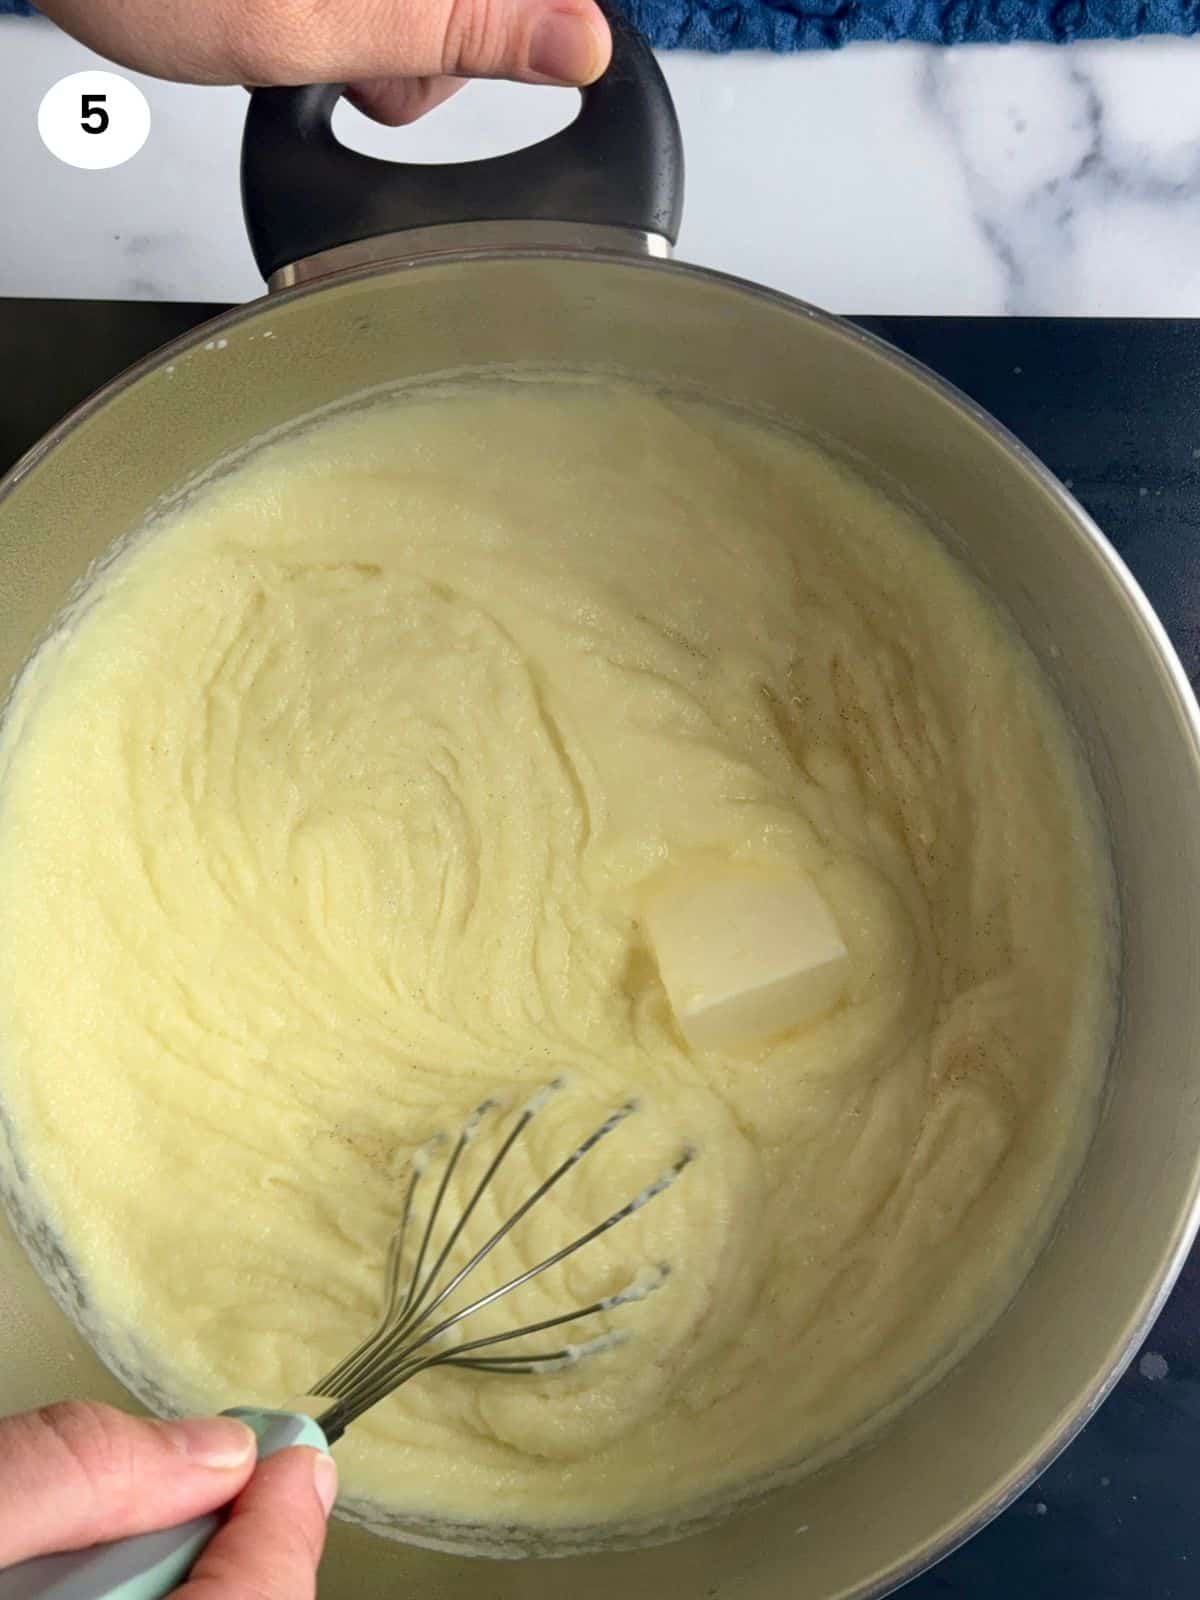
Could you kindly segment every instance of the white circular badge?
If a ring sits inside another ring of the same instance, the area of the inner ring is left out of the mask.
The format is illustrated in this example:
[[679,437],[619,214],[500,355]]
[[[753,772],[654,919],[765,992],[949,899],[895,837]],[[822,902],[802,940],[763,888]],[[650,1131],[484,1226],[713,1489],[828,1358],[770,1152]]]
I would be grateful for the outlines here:
[[151,116],[147,99],[135,84],[113,72],[90,70],[66,76],[50,88],[42,99],[38,113],[38,131],[45,146],[56,158],[73,167],[94,170],[110,168],[123,164],[139,152],[150,133]]

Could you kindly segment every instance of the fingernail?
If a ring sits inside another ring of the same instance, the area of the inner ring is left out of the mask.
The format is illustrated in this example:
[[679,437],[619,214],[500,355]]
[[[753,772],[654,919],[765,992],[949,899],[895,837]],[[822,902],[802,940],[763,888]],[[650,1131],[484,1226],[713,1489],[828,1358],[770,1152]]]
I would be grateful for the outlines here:
[[584,85],[592,82],[599,72],[601,59],[600,44],[596,31],[584,17],[571,12],[553,11],[543,16],[536,25],[531,36],[529,50],[529,67],[534,73],[558,83],[570,85]]
[[256,1447],[255,1435],[245,1424],[233,1418],[205,1417],[172,1422],[164,1425],[164,1429],[178,1448],[196,1463],[212,1469],[227,1470],[243,1466]]
[[338,1474],[336,1465],[331,1457],[318,1451],[315,1455],[314,1466],[314,1487],[326,1516],[329,1515],[337,1495],[338,1487]]

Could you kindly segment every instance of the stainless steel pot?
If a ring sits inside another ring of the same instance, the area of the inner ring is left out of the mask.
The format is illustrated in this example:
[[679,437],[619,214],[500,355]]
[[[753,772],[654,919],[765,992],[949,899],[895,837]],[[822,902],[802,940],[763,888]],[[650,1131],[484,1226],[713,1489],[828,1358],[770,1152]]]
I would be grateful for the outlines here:
[[[844,322],[752,285],[667,261],[679,217],[681,163],[677,128],[661,76],[640,40],[619,26],[613,69],[585,98],[578,123],[538,148],[463,168],[400,168],[345,152],[329,132],[336,88],[256,93],[247,123],[243,184],[250,232],[264,276],[286,289],[214,322],[126,374],[65,421],[0,485],[0,676],[15,673],[90,562],[156,504],[228,451],[313,409],[379,385],[451,369],[520,363],[620,370],[676,387],[689,385],[819,434],[918,505],[1009,611],[1054,682],[1087,752],[1110,827],[1123,915],[1122,1015],[1106,1106],[1082,1176],[1048,1245],[1009,1310],[958,1368],[898,1419],[874,1445],[694,1538],[652,1550],[543,1562],[482,1563],[389,1544],[345,1525],[333,1529],[321,1592],[332,1600],[421,1593],[433,1600],[533,1600],[549,1584],[582,1600],[623,1595],[813,1600],[881,1595],[944,1553],[999,1511],[1085,1422],[1111,1387],[1166,1296],[1196,1229],[1200,1101],[1200,723],[1180,666],[1147,603],[1094,524],[1050,474],[987,416],[920,367]],[[0,1238],[0,1410],[76,1394],[127,1400],[58,1309],[12,1237]]]

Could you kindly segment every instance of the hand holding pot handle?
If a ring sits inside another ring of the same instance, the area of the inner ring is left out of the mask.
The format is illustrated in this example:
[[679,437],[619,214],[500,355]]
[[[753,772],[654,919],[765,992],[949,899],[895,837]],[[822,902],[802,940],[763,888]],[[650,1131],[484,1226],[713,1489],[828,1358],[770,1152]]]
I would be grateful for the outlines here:
[[252,95],[243,138],[242,172],[243,203],[251,245],[263,277],[351,243],[447,224],[502,222],[573,223],[654,236],[673,244],[677,236],[682,205],[683,163],[680,133],[669,93],[652,51],[630,23],[611,15],[612,57],[606,73],[581,92],[581,113],[571,125],[538,145],[497,157],[458,164],[431,165],[384,161],[347,150],[332,135],[332,116],[345,85],[259,89]]

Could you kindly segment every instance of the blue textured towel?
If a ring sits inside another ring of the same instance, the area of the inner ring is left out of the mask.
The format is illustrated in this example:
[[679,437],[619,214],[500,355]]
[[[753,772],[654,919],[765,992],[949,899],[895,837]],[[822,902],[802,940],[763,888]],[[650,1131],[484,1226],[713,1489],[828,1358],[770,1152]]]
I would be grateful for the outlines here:
[[[782,52],[821,47],[838,47],[856,41],[890,41],[905,39],[934,43],[1041,41],[1063,43],[1079,39],[1134,36],[1145,33],[1193,34],[1200,31],[1200,0],[806,0],[626,0],[619,0],[623,8],[657,47],[707,50],[764,49]],[[30,14],[34,8],[25,0],[0,0],[0,13]]]
[[622,7],[658,47],[708,50],[765,49],[782,52],[821,47],[839,47],[856,41],[892,41],[904,39],[943,44],[1029,40],[1057,43],[1152,33],[1192,34],[1200,30],[1200,0],[807,0],[629,0],[621,0]]

